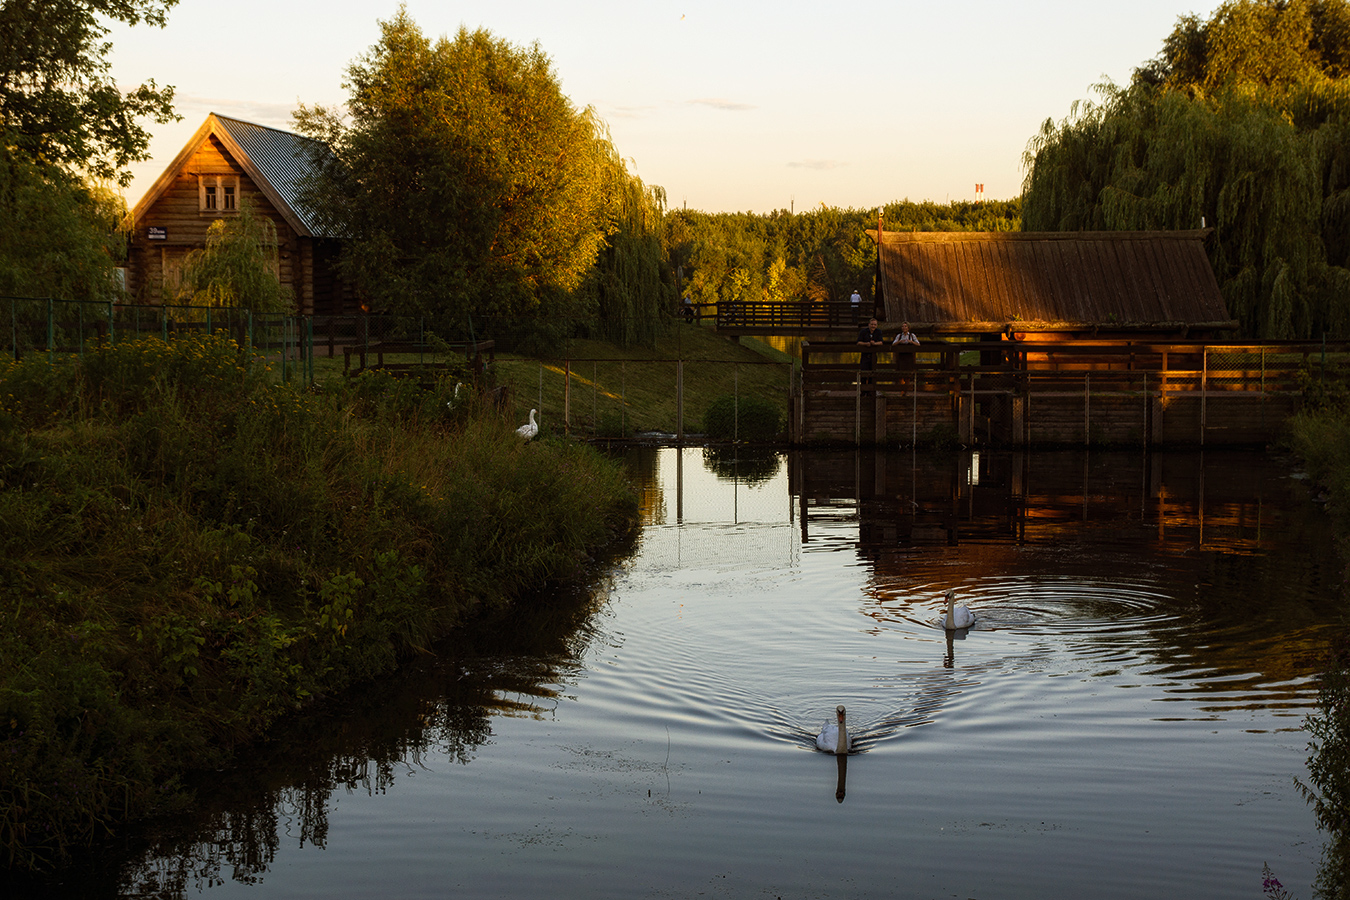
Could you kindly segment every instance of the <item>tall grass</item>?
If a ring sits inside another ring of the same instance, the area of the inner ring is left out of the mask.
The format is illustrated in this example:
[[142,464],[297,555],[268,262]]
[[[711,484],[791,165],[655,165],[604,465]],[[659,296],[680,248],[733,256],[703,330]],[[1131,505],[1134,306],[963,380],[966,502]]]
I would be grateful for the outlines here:
[[202,336],[167,343],[154,339],[97,350],[78,364],[0,360],[0,603],[0,858],[15,869],[47,867],[126,819],[181,802],[177,779],[187,768],[217,764],[237,745],[313,699],[392,669],[403,655],[427,646],[482,608],[504,608],[529,589],[582,574],[589,559],[635,522],[636,500],[621,471],[587,448],[563,441],[522,442],[501,419],[471,398],[456,402],[450,382],[428,390],[377,374],[316,391],[276,384],[264,363],[248,358],[229,340]]

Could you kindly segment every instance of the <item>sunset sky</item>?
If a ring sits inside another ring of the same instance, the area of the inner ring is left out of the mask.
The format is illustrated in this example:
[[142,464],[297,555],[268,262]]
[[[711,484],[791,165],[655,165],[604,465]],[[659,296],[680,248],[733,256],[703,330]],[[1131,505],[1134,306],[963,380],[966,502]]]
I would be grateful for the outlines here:
[[[1046,118],[1061,119],[1104,78],[1124,84],[1136,67],[1156,55],[1179,15],[1209,15],[1218,3],[1186,8],[1174,0],[1139,0],[1127,6],[1070,0],[845,2],[827,11],[819,2],[591,2],[502,0],[438,3],[409,0],[407,10],[429,37],[452,36],[460,25],[484,28],[516,45],[538,44],[550,56],[564,91],[578,107],[592,106],[609,125],[615,145],[644,181],[666,188],[670,206],[715,211],[803,210],[820,205],[867,208],[892,200],[973,200],[976,183],[983,183],[985,199],[1006,199],[1020,194],[1023,150]],[[125,89],[149,78],[176,87],[180,123],[154,127],[153,160],[136,166],[127,199],[134,204],[211,111],[285,129],[298,102],[341,104],[345,68],[379,39],[377,20],[392,17],[398,5],[335,0],[320,5],[237,0],[227,5],[181,0],[165,29],[115,27],[113,73]]]

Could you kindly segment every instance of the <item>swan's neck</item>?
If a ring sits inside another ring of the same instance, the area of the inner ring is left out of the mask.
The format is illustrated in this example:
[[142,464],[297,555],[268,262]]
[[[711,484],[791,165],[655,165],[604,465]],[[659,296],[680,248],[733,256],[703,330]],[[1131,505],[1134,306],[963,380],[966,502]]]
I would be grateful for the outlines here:
[[948,628],[955,628],[955,604],[954,597],[948,595],[947,602],[947,624]]
[[847,728],[844,720],[841,716],[838,723],[838,732],[836,748],[836,754],[841,755],[846,754],[848,750],[848,739]]

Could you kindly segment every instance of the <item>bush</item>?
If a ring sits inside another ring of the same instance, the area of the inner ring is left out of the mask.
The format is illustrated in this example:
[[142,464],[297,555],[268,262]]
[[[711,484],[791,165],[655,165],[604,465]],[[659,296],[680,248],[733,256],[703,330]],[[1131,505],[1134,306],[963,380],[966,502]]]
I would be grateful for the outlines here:
[[710,440],[725,441],[735,440],[754,442],[770,442],[780,438],[782,418],[778,409],[774,404],[757,397],[740,397],[738,406],[737,398],[731,395],[722,395],[711,403],[704,415],[704,431]]
[[636,519],[636,501],[620,469],[587,447],[562,441],[522,442],[496,412],[470,397],[454,405],[454,384],[371,377],[317,391],[272,382],[265,365],[223,338],[133,341],[87,354],[85,362],[53,365],[44,358],[0,364],[0,700],[0,858],[14,870],[42,868],[120,821],[176,803],[175,778],[187,768],[219,764],[232,748],[313,699],[381,674],[483,608],[506,609],[523,591],[583,573],[593,554]]

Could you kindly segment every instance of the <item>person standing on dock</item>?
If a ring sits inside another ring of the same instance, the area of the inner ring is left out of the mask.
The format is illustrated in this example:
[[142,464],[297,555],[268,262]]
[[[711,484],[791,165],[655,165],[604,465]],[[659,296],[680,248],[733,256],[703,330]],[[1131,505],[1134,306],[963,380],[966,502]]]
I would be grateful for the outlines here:
[[878,325],[878,320],[874,317],[869,320],[868,325],[860,330],[857,343],[861,347],[867,348],[860,353],[860,370],[869,371],[873,369],[874,361],[874,348],[885,346],[883,337]]
[[920,343],[916,335],[912,333],[908,322],[903,322],[900,327],[901,329],[895,336],[893,342],[893,346],[898,346],[904,344],[908,344],[917,346]]
[[859,320],[859,316],[861,307],[861,297],[859,291],[855,288],[851,295],[850,300],[852,316],[855,323]]

